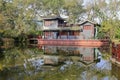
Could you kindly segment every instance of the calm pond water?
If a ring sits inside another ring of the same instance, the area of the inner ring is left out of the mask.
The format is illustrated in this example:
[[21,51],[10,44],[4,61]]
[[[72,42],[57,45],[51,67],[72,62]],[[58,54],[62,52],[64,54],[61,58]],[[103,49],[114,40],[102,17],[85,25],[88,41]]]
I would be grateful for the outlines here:
[[116,65],[111,63],[110,59],[111,55],[109,51],[109,48],[104,47],[100,48],[87,47],[67,46],[40,46],[36,47],[24,46],[14,46],[14,47],[0,50],[0,80],[120,80],[120,73],[119,69],[120,67]]

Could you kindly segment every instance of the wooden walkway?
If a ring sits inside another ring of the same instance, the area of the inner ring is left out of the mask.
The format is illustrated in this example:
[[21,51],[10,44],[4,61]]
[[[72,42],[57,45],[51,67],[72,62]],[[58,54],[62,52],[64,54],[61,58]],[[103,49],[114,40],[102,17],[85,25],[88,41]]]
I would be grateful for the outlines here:
[[80,40],[72,39],[74,40],[63,39],[65,40],[61,39],[63,40],[59,39],[38,39],[38,45],[50,45],[63,46],[87,46],[98,47],[105,46],[109,46],[110,42],[110,41],[106,39],[102,40]]

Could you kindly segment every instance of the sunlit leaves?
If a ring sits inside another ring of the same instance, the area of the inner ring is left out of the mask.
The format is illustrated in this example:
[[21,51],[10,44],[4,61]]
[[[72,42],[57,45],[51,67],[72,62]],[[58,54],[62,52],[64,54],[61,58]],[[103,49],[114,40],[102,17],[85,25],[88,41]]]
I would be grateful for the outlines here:
[[106,32],[108,32],[112,27],[111,23],[108,21],[104,21],[102,24],[102,30]]

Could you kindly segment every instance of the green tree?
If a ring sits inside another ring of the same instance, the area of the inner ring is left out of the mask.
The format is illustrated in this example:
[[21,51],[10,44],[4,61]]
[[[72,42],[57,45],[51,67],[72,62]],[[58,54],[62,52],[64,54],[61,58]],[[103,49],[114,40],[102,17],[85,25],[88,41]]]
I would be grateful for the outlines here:
[[[2,0],[0,4],[0,8],[1,6],[0,11],[1,11],[0,13],[2,17],[1,18],[2,20],[0,22],[1,30],[4,30],[4,35],[7,36],[12,36],[10,37],[15,36],[17,36],[21,34],[21,33],[25,33],[25,34],[30,31],[32,27],[35,27],[35,25],[28,24],[33,22],[32,20],[35,18],[35,7],[33,5],[35,4],[31,3],[34,1],[32,0],[28,0],[30,1],[26,0],[27,1],[16,0],[11,1],[11,0],[10,1],[6,0]],[[29,20],[29,23],[28,22]]]
[[85,10],[84,10],[82,5],[83,1],[81,0],[82,1],[76,0],[65,0],[64,9],[65,10],[69,17],[70,22],[75,23],[79,18],[81,14],[85,12]]
[[0,3],[0,32],[4,32],[4,36],[7,36],[16,37],[20,35],[22,34],[20,33],[28,34],[32,32],[35,32],[36,30],[36,23],[33,21],[31,20],[37,19],[35,18],[42,15],[47,16],[51,14],[54,14],[59,15],[63,13],[64,14],[66,14],[67,13],[71,22],[75,23],[77,18],[78,19],[80,15],[83,11],[82,4],[82,2],[78,0],[69,0],[71,1],[67,0],[23,0],[25,1],[21,0],[1,0]]
[[100,30],[101,33],[105,33],[104,37],[105,36],[107,36],[111,38],[111,39],[118,38],[119,38],[119,29],[120,31],[119,26],[119,19],[118,15],[119,17],[119,12],[118,12],[120,8],[119,3],[120,5],[120,1],[116,0],[112,0],[108,1],[104,0],[101,0],[97,1],[99,0],[94,0],[94,1],[86,6],[86,13],[88,13],[88,19],[95,21],[97,20],[95,19],[98,19],[101,25]]
[[52,1],[48,0],[42,0],[42,6],[43,6],[42,10],[46,12],[48,14],[53,14],[51,13],[56,14],[58,15],[61,8],[62,9],[64,2],[64,0],[50,0]]

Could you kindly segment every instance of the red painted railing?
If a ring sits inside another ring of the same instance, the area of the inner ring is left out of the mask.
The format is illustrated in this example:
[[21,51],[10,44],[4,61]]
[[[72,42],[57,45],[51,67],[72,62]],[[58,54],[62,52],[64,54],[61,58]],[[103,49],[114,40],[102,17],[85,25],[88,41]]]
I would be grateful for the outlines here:
[[65,39],[66,40],[60,39],[38,39],[38,44],[43,45],[52,45],[65,46],[93,46],[98,47],[106,45],[109,45],[109,40],[77,40],[73,39],[75,40],[71,40]]
[[113,58],[120,62],[120,44],[114,44],[113,42],[112,47],[112,58]]

